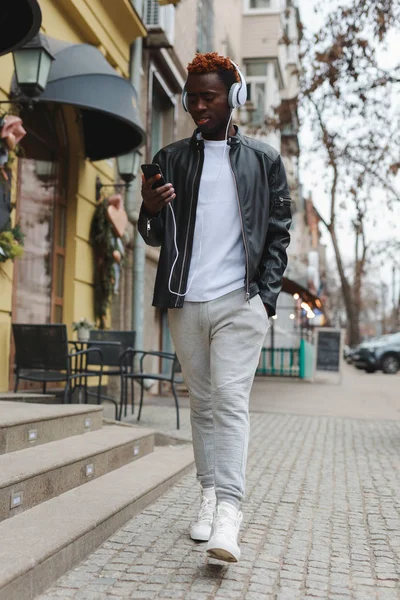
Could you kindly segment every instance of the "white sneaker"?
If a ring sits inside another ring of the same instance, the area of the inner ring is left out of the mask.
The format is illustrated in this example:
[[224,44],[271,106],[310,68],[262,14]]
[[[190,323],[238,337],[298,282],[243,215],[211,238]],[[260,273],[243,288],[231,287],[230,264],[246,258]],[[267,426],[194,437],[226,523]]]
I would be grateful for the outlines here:
[[211,535],[207,547],[207,553],[210,557],[227,562],[238,562],[240,558],[240,549],[238,543],[238,535],[243,516],[241,512],[237,510],[234,506],[226,502],[221,502],[217,507],[212,527]]
[[202,491],[202,500],[197,522],[192,525],[190,531],[190,536],[193,540],[200,541],[209,541],[216,503],[215,488],[207,488]]

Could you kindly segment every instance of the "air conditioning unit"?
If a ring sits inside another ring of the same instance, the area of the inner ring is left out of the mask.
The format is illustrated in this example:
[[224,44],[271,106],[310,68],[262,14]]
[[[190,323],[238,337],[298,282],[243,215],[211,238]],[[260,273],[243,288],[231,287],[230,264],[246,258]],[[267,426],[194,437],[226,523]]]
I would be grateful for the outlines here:
[[148,35],[145,39],[146,46],[153,48],[167,48],[173,46],[174,42],[175,24],[175,9],[174,5],[161,6],[157,0],[146,0],[145,20],[145,24],[148,31]]

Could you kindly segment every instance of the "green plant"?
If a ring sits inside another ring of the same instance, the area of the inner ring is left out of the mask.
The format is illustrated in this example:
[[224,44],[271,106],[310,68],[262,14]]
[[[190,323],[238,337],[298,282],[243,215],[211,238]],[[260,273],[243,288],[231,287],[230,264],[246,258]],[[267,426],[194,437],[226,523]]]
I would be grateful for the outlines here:
[[90,241],[93,248],[95,260],[94,263],[94,311],[95,317],[99,322],[99,328],[104,330],[107,310],[110,305],[115,281],[113,264],[114,238],[112,227],[107,216],[107,200],[102,200],[96,207],[91,224]]
[[82,317],[77,321],[72,323],[72,327],[73,331],[78,331],[82,329],[91,330],[95,328],[95,324],[87,319],[86,317]]
[[14,228],[8,229],[4,231],[0,232],[0,262],[4,262],[8,260],[13,260],[19,257],[23,254],[24,236],[18,224]]

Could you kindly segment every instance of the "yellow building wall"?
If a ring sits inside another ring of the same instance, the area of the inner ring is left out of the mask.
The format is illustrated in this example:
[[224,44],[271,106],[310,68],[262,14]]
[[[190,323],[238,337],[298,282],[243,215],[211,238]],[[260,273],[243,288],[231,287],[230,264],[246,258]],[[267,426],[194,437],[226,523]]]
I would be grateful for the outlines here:
[[[75,108],[65,106],[64,110],[69,146],[69,170],[66,245],[66,260],[64,278],[64,305],[63,320],[70,329],[70,339],[72,339],[71,323],[83,316],[94,321],[93,302],[93,256],[89,241],[90,224],[96,205],[95,193],[97,176],[106,184],[114,181],[114,160],[92,163],[86,160]],[[95,45],[120,74],[128,76],[130,45],[136,37],[145,35],[146,31],[128,0],[44,0],[40,0],[43,18],[42,30],[47,36],[76,43],[89,43]],[[0,272],[0,393],[9,389],[9,365],[11,332],[12,284],[13,265],[8,262],[0,265],[4,272]],[[0,57],[0,97],[4,99],[9,90],[13,72],[12,55]],[[15,190],[11,201],[16,199]]]

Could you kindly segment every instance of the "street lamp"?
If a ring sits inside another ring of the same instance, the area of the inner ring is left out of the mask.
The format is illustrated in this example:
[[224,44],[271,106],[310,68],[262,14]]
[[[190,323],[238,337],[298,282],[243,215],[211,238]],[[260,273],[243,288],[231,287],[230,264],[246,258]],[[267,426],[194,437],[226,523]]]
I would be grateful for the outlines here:
[[128,185],[133,181],[137,174],[139,166],[141,154],[139,151],[134,151],[120,156],[116,159],[117,163],[117,167],[120,178]]
[[50,183],[55,177],[54,168],[54,164],[52,161],[40,160],[35,160],[35,172],[37,177],[40,181],[46,185]]
[[98,176],[96,179],[96,200],[99,201],[101,189],[104,187],[123,188],[127,189],[132,181],[136,178],[139,167],[142,154],[138,149],[131,152],[120,156],[116,158],[118,172],[119,176],[125,183],[103,184]]
[[47,38],[44,35],[39,33],[33,39],[20,49],[14,51],[13,56],[17,83],[22,96],[31,99],[38,97],[44,90],[47,84],[48,79],[52,63],[55,59],[50,50]]

